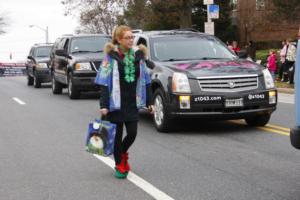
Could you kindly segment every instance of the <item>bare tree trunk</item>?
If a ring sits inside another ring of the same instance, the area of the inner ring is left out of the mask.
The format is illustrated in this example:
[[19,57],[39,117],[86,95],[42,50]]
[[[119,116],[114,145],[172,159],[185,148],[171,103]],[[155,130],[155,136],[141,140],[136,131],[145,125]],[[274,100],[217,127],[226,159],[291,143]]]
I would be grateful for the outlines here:
[[181,8],[179,15],[180,13],[180,28],[191,28],[192,24],[192,0],[180,0],[180,10]]

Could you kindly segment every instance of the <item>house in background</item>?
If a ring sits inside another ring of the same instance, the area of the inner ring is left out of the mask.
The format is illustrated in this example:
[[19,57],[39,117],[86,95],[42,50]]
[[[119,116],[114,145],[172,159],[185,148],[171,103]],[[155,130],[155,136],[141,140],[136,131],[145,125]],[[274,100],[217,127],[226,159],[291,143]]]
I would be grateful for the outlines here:
[[298,12],[297,16],[293,16],[293,20],[285,20],[281,17],[274,17],[275,8],[271,0],[232,0],[233,10],[232,19],[233,17],[233,23],[238,27],[240,43],[243,45],[252,40],[256,42],[259,48],[280,47],[282,40],[289,38],[296,39],[299,28],[300,22],[300,12]]

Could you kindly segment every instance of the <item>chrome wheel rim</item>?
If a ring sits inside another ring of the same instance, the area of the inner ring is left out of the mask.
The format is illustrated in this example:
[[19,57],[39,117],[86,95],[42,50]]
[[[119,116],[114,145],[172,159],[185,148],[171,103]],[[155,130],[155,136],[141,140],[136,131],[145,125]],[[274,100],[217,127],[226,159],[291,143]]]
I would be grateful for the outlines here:
[[54,86],[55,82],[54,77],[52,77],[52,91],[56,90],[55,89],[55,84]]
[[72,89],[71,91],[72,87],[72,83],[71,79],[69,79],[68,84],[68,93],[70,97],[72,94]]
[[159,126],[160,125],[163,123],[164,115],[163,110],[163,106],[162,99],[160,95],[157,95],[154,102],[155,109],[154,116],[155,123]]

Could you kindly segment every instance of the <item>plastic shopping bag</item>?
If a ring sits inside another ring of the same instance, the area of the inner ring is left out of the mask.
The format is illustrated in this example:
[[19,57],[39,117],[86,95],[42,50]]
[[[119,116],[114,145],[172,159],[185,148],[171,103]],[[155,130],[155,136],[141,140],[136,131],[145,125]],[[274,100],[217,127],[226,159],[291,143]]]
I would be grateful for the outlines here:
[[96,120],[88,124],[88,131],[86,139],[86,151],[91,153],[96,154],[103,156],[108,156],[112,154],[113,154],[114,149],[114,145],[116,130],[116,125],[108,121],[97,119]]

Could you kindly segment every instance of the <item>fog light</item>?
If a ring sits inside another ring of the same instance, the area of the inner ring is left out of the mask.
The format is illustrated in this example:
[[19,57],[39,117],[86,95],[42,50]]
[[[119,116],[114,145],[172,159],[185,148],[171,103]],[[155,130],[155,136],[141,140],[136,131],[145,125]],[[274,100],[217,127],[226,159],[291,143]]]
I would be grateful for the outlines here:
[[190,96],[179,96],[180,109],[190,109]]
[[276,98],[276,91],[269,91],[269,104],[276,104],[277,99]]

